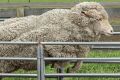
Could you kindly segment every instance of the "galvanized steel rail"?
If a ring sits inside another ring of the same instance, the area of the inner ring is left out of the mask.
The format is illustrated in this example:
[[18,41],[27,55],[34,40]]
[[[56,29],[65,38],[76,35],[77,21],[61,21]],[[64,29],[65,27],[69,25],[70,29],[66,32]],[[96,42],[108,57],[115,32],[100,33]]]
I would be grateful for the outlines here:
[[0,77],[20,77],[29,78],[27,77],[36,78],[37,76],[37,74],[17,74],[13,73],[15,74],[11,73],[13,74],[9,73],[0,73]]
[[103,46],[108,45],[120,46],[120,42],[41,42],[41,45],[87,45],[91,46],[89,45],[94,46],[99,45]]
[[34,60],[32,61],[37,61],[37,58],[33,58],[21,57],[0,57],[0,60],[25,60],[29,61]]
[[[85,63],[120,63],[120,58],[117,57],[117,58],[112,57],[114,58],[53,58],[45,57],[44,60],[47,61],[58,61],[56,60],[60,61],[58,60],[63,61],[67,61],[76,60],[72,62],[74,62],[78,60],[81,60]],[[33,61],[37,61],[37,58],[26,58],[28,57],[24,58],[20,57],[22,58],[17,57],[13,58],[15,57],[0,57],[0,60],[20,60]]]
[[93,62],[106,61],[120,61],[120,58],[44,58],[45,61],[66,61],[75,60],[79,60],[82,61],[80,60],[88,62]]
[[15,44],[20,45],[20,44],[23,45],[38,45],[38,42],[11,42],[13,41],[9,42],[5,41],[0,41],[0,44],[4,44],[11,45],[17,45]]
[[69,73],[67,74],[62,73],[58,74],[45,74],[45,77],[105,77],[118,78],[120,77],[120,74],[116,73],[96,73],[98,74],[94,73],[89,73],[91,74],[85,73],[80,73],[82,74],[76,73],[78,74],[74,73],[74,74]]
[[120,32],[113,32],[112,35],[120,35]]

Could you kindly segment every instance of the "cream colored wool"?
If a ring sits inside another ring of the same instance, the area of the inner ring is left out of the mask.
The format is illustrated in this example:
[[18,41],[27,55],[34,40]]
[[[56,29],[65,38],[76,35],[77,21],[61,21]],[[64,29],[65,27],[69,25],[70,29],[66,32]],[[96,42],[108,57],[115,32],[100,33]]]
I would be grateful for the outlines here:
[[12,18],[4,21],[0,23],[0,41],[10,41],[16,38],[17,36],[18,38],[21,34],[29,31],[32,30],[37,27],[36,24],[37,16],[29,16],[25,17],[17,18]]
[[[27,31],[25,34],[25,30],[24,33],[20,35],[18,34],[21,33],[24,31],[21,32],[20,32],[22,29],[16,33],[20,36],[10,41],[20,41],[24,42],[29,41],[37,42],[50,41],[59,41],[66,42],[71,41],[71,42],[90,41],[98,41],[100,37],[101,34],[107,35],[111,34],[111,33],[113,30],[111,26],[108,21],[108,16],[105,10],[99,3],[93,2],[82,2],[84,3],[80,3],[70,9],[57,9],[51,10],[39,16],[37,16],[36,24],[36,28],[27,27]],[[89,46],[71,45],[48,45],[46,46],[45,47],[45,56],[52,57],[86,57],[86,56],[90,49]],[[14,57],[12,56],[27,57],[36,57],[36,48],[38,47],[31,45],[7,45],[0,45],[0,56],[9,56]],[[32,61],[1,61],[0,64],[0,72],[12,72],[18,69],[22,69],[29,70],[36,69],[36,62]],[[77,61],[72,68],[68,68],[68,71],[73,72],[73,71],[77,71],[80,66],[82,62],[83,61]],[[52,63],[54,67],[58,67],[57,68],[65,66],[66,62],[55,62],[53,63]],[[31,24],[31,26],[34,22],[32,24],[28,21],[29,22],[25,24]],[[21,23],[22,21],[18,22],[15,23]],[[1,32],[0,30],[0,34],[1,36]]]

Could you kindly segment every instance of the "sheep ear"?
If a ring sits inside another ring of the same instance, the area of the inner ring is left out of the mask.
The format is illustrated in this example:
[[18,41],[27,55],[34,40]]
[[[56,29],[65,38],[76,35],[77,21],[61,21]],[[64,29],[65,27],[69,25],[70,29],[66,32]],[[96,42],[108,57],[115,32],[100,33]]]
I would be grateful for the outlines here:
[[101,14],[95,10],[90,10],[88,11],[84,11],[80,12],[82,13],[86,16],[90,18],[93,18],[95,20],[102,20],[102,18],[103,18]]
[[93,15],[89,15],[91,14],[87,11],[82,11],[80,12],[88,17],[91,17]]

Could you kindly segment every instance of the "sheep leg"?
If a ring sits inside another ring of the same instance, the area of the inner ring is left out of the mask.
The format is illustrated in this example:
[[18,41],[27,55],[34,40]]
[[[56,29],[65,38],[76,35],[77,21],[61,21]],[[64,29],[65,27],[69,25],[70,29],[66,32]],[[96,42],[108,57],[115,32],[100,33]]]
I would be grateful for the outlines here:
[[[80,49],[78,53],[77,57],[84,57],[82,58],[87,57],[87,55],[90,50],[91,49],[87,46],[78,46],[78,49]],[[73,73],[78,71],[78,69],[80,69],[82,65],[83,61],[79,61],[75,62],[73,67],[72,68],[68,68],[67,72]]]
[[[62,68],[57,68],[57,73],[64,73],[64,67],[60,67]],[[64,77],[58,77],[58,80],[64,80]]]
[[[76,61],[72,67],[67,69],[67,72],[72,73],[74,73],[78,71],[78,69],[80,69],[83,63],[83,61],[77,61],[77,63]],[[81,57],[86,57],[87,55],[87,53],[84,53],[84,54],[77,57],[83,56]]]
[[67,73],[74,73],[78,71],[78,68],[79,70],[83,62],[82,61],[78,61],[74,63],[74,67],[73,65],[72,67],[67,69]]
[[61,64],[60,66],[59,62],[54,62],[53,64],[54,68],[58,69],[61,68]]
[[4,66],[1,67],[0,65],[0,72],[5,73],[10,73],[15,71],[19,69],[20,68],[13,65],[11,64],[13,63],[9,63],[5,62],[6,65],[2,64]]
[[[19,68],[17,67],[16,67],[13,65],[11,65],[13,64],[8,61],[0,61],[0,73],[10,73],[15,71]],[[5,77],[0,77],[0,80],[1,80]]]
[[51,68],[61,69],[59,68],[64,67],[65,67],[65,63],[62,63],[58,61],[57,62],[53,62]]

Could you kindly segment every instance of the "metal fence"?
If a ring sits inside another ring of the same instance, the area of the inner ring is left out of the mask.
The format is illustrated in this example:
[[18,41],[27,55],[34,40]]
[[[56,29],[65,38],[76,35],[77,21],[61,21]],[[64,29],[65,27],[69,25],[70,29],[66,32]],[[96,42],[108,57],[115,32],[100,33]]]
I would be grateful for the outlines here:
[[[0,77],[28,77],[35,78],[40,75],[39,71],[40,71],[38,67],[38,75],[36,74],[18,74],[4,73],[0,73]],[[40,60],[39,56],[36,58],[31,58],[17,57],[0,57],[0,60],[28,60],[26,61],[33,60],[37,60],[39,68],[40,66]],[[0,44],[13,45],[17,45],[15,44],[19,45],[22,44],[27,45],[31,44],[32,45],[38,45],[37,51],[37,55],[41,54],[40,53],[40,51],[39,44],[36,42],[0,42]],[[40,80],[40,78],[37,79]]]
[[105,45],[109,46],[113,45],[114,46],[120,46],[120,42],[41,42],[40,49],[41,47],[41,52],[40,59],[41,57],[40,61],[41,59],[40,63],[41,62],[40,72],[42,73],[40,77],[41,80],[45,80],[46,77],[54,77],[58,78],[56,77],[61,77],[60,80],[63,80],[63,77],[120,77],[120,74],[106,73],[98,74],[94,73],[88,74],[87,73],[83,74],[82,72],[82,74],[78,73],[80,74],[77,74],[73,73],[75,74],[70,73],[66,74],[62,73],[52,74],[46,74],[45,71],[45,61],[52,61],[59,60],[57,61],[62,60],[62,61],[69,60],[82,60],[84,62],[94,63],[98,62],[96,63],[102,63],[100,62],[105,63],[120,63],[120,58],[47,58],[43,56],[44,54],[44,47],[42,46],[47,45],[83,45],[96,46],[100,45],[101,46],[107,46]]
[[[88,74],[87,73],[83,74],[74,74],[76,73],[72,74],[73,73],[66,74],[62,73],[54,74],[46,74],[45,71],[45,61],[49,61],[62,60],[66,61],[64,60],[82,60],[83,62],[92,63],[102,63],[100,62],[105,63],[120,63],[120,58],[54,58],[44,57],[44,45],[87,45],[92,46],[90,45],[94,46],[95,49],[95,46],[110,46],[112,45],[113,47],[118,46],[120,46],[120,42],[43,42],[39,43],[35,42],[0,42],[0,44],[6,44],[10,45],[9,44],[13,45],[18,44],[16,45],[22,44],[26,45],[30,44],[39,46],[37,48],[37,58],[28,58],[20,57],[22,58],[18,57],[0,57],[0,60],[37,60],[37,68],[38,74],[20,74],[4,73],[0,73],[0,77],[30,77],[35,78],[36,76],[38,80],[45,80],[45,78],[46,78],[50,77],[48,78],[54,77],[54,78],[58,77],[62,77],[59,79],[62,80],[64,76],[65,77],[120,77],[120,74],[107,73],[101,74],[102,73],[98,74],[94,73]],[[120,47],[116,47],[119,48],[120,48]],[[106,48],[107,50],[107,47]]]

